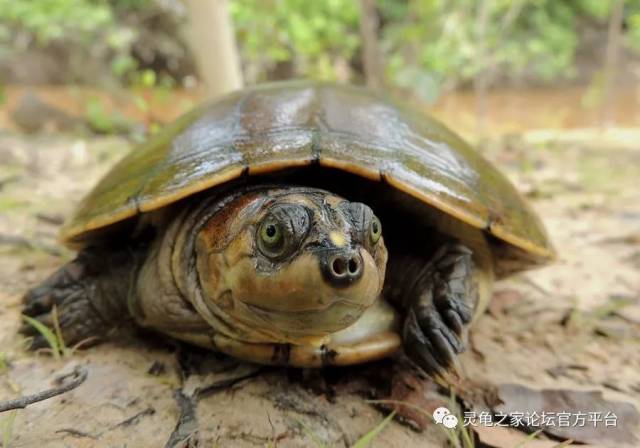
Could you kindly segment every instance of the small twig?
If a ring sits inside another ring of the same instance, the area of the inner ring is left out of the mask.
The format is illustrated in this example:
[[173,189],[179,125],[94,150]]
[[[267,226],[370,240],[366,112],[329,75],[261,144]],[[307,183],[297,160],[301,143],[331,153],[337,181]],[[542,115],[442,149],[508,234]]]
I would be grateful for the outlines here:
[[55,433],[66,434],[68,434],[76,437],[85,438],[90,438],[96,440],[99,438],[99,437],[83,431],[77,430],[73,428],[62,428],[62,429],[55,431]]
[[137,423],[141,417],[155,414],[155,409],[151,407],[147,407],[147,408],[124,420],[114,425],[110,428],[111,430],[115,429],[119,427],[124,427],[132,425]]
[[[63,375],[56,379],[56,383],[60,384],[59,386],[30,395],[11,400],[0,402],[0,412],[4,412],[9,410],[26,408],[27,406],[62,394],[70,391],[76,388],[80,385],[87,379],[88,373],[87,369],[82,366],[76,366],[71,373]],[[67,382],[63,381],[69,377],[73,378]]]
[[36,219],[42,222],[53,225],[58,226],[63,224],[64,220],[64,218],[58,215],[52,215],[44,213],[38,213],[35,215]]

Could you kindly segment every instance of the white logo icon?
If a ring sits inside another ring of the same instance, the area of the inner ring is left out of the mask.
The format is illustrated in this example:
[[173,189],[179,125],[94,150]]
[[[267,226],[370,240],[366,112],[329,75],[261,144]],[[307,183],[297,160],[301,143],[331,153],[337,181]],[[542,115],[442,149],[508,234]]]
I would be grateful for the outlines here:
[[458,423],[458,418],[450,412],[447,408],[443,407],[439,407],[433,412],[433,417],[437,424],[441,424],[447,428],[452,429],[456,427]]
[[456,427],[458,423],[458,419],[455,415],[449,414],[444,417],[442,421],[443,426],[444,426],[449,429],[452,429]]

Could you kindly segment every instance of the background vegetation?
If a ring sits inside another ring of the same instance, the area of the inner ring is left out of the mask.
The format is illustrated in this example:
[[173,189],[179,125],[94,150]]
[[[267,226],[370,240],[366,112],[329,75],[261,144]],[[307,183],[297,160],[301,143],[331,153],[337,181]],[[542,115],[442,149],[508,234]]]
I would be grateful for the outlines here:
[[[598,68],[602,62],[602,52],[594,51],[605,47],[608,27],[616,1],[590,0],[379,0],[375,2],[377,18],[376,33],[380,54],[382,76],[386,83],[412,89],[426,99],[433,99],[443,90],[470,85],[481,75],[488,86],[496,83],[537,84],[578,81],[598,76],[598,69],[587,66],[590,59]],[[27,81],[62,82],[96,82],[127,84],[190,83],[194,69],[183,35],[186,16],[184,5],[178,0],[52,0],[24,1],[0,0],[0,68],[7,82],[21,77],[20,70],[11,63],[28,52],[55,56],[57,73],[23,74]],[[303,0],[230,0],[230,7],[247,82],[294,77],[326,79],[358,80],[363,78],[362,41],[359,36],[360,10],[358,0],[307,1]],[[640,51],[640,0],[627,0],[623,2],[621,47],[631,55]],[[588,63],[584,70],[579,64],[581,51]],[[591,36],[588,49],[582,45]]]

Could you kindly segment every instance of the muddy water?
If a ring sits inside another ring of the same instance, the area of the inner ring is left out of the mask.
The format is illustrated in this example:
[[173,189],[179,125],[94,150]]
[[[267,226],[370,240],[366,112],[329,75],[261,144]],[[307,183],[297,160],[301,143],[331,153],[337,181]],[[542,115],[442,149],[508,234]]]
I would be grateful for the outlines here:
[[[477,103],[473,92],[456,92],[445,95],[433,106],[421,105],[424,109],[433,113],[450,126],[466,134],[484,133],[492,135],[525,131],[533,129],[567,129],[596,127],[601,125],[603,101],[587,87],[565,87],[561,88],[495,90],[488,94],[481,110],[485,111],[483,120],[478,120]],[[206,97],[201,89],[181,90],[143,90],[111,92],[94,88],[61,86],[32,87],[6,86],[6,101],[0,108],[0,128],[15,128],[10,118],[10,111],[17,107],[25,92],[35,93],[39,98],[72,115],[86,116],[90,106],[96,107],[108,114],[119,113],[132,120],[148,124],[153,122],[162,123],[170,121],[191,108]],[[621,127],[640,127],[640,86],[620,88],[611,99],[611,124]]]

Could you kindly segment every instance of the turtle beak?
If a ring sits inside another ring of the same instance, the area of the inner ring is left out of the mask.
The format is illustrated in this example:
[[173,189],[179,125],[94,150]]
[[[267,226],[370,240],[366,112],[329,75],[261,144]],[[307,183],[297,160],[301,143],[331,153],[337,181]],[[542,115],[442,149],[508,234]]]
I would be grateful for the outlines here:
[[359,250],[355,250],[350,248],[341,248],[337,249],[325,249],[317,253],[322,274],[325,281],[335,288],[344,288],[355,284],[362,278],[364,270],[364,262]]

